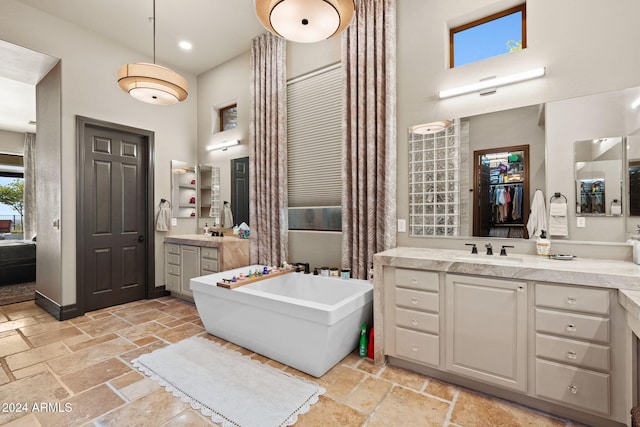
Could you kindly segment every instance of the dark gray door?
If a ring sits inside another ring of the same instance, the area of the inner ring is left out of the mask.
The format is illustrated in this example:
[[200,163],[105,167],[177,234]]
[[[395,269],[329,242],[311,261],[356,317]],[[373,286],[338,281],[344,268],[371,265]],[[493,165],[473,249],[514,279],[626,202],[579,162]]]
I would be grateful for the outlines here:
[[84,125],[83,155],[80,216],[81,224],[79,228],[82,251],[79,255],[79,269],[78,286],[82,288],[84,310],[88,311],[141,299],[146,297],[148,248],[145,242],[147,238],[147,138],[141,135],[99,126]]
[[244,222],[249,226],[249,157],[243,157],[245,158],[231,159],[231,173],[232,171],[231,182],[232,197],[231,204],[233,217],[235,225]]

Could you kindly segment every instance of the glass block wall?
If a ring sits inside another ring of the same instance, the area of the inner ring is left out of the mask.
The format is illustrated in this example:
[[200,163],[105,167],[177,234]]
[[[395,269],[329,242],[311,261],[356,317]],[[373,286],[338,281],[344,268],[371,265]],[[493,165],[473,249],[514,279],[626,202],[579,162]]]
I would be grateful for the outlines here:
[[459,120],[455,119],[451,126],[440,132],[433,134],[409,134],[409,232],[411,237],[452,236],[460,236],[460,157]]

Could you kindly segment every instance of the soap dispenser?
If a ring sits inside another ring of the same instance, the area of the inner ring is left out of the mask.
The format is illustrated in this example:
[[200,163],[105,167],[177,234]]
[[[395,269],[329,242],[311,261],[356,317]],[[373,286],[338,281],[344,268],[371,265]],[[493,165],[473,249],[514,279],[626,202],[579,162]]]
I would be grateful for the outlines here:
[[547,239],[545,230],[541,230],[540,236],[539,237],[536,242],[537,254],[538,256],[542,256],[549,257],[550,253],[550,240]]
[[209,230],[208,223],[205,223],[204,230],[203,228],[204,234],[208,234],[209,232]]

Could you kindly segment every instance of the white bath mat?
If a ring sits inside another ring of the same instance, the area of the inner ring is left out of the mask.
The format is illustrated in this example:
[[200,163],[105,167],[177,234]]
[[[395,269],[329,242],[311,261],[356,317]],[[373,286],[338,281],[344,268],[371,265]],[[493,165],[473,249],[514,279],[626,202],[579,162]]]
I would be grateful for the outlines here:
[[134,366],[156,381],[168,391],[212,419],[226,427],[264,427],[293,425],[297,420],[297,416],[308,411],[310,406],[318,401],[318,396],[324,394],[325,390],[314,383],[266,365],[202,337],[192,337],[172,345],[141,356],[131,362]]

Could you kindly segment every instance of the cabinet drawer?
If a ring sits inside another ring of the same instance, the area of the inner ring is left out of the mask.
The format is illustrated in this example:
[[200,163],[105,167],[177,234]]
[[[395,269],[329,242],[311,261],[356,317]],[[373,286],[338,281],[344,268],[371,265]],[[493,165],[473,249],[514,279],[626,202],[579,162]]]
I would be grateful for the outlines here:
[[203,260],[206,259],[218,259],[218,249],[216,248],[202,247],[201,250],[201,256]]
[[570,364],[585,368],[594,369],[607,372],[610,370],[610,348],[606,346],[589,343],[573,340],[536,334],[536,356],[554,360],[558,362]]
[[396,285],[398,286],[438,292],[439,288],[439,278],[438,273],[429,271],[408,269],[400,268],[396,268],[395,275]]
[[165,245],[167,253],[172,254],[180,254],[180,245],[176,244],[167,244],[169,243],[165,244]]
[[439,337],[435,335],[431,335],[401,328],[396,328],[396,343],[395,348],[397,356],[433,365],[439,365]]
[[439,333],[439,315],[412,310],[409,310],[400,308],[396,308],[396,324],[399,326],[425,332],[437,334]]
[[578,407],[590,411],[608,415],[610,411],[610,378],[609,374],[603,374],[546,361],[536,360],[536,395]]
[[171,274],[167,274],[166,277],[166,281],[165,285],[168,291],[179,291],[180,289],[180,276],[178,276]]
[[541,306],[564,309],[575,311],[600,314],[609,314],[609,291],[605,289],[598,289],[573,286],[550,285],[546,284],[536,284],[535,292],[536,298],[536,305]]
[[172,254],[168,253],[167,255],[167,259],[166,260],[168,264],[180,265],[180,255],[178,254]]
[[180,267],[179,265],[167,264],[166,269],[167,267],[167,274],[172,275],[180,276]]
[[201,274],[204,275],[208,274],[217,273],[218,271],[218,264],[216,260],[209,260],[203,259],[201,262]]
[[396,288],[395,291],[395,300],[397,306],[405,307],[415,309],[434,312],[437,313],[439,310],[439,297],[437,293],[433,293],[406,289]]
[[601,317],[553,311],[540,309],[536,309],[536,331],[559,335],[568,337],[608,343],[610,339],[609,330],[609,319]]

